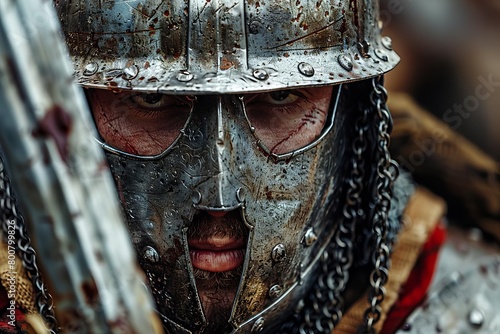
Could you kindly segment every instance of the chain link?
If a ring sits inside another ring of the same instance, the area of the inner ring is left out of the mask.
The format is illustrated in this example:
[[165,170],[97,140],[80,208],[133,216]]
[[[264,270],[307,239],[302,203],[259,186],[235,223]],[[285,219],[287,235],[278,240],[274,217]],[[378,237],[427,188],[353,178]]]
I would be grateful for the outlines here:
[[388,278],[388,270],[390,266],[390,250],[392,246],[387,238],[388,234],[388,218],[393,192],[393,185],[398,173],[398,169],[396,163],[391,160],[388,148],[390,139],[389,135],[392,128],[392,118],[386,106],[387,96],[387,92],[383,86],[383,77],[372,78],[373,89],[370,95],[370,101],[375,113],[374,117],[376,126],[375,129],[376,147],[377,149],[375,162],[376,164],[376,173],[374,182],[375,186],[375,197],[372,228],[375,240],[375,249],[373,255],[374,268],[370,275],[370,283],[371,287],[368,299],[369,305],[364,314],[365,322],[365,327],[364,332],[369,333],[375,333],[374,325],[379,321],[382,313],[381,304],[385,297],[386,290],[384,286]]
[[32,246],[24,221],[23,217],[18,210],[17,200],[13,194],[9,178],[6,174],[3,160],[0,154],[0,217],[2,224],[3,236],[7,235],[8,226],[8,222],[15,221],[15,234],[17,242],[17,252],[32,282],[35,293],[35,302],[39,312],[46,324],[51,334],[56,334],[58,327],[54,312],[52,296],[48,293],[43,281],[41,274],[36,263],[36,253]]

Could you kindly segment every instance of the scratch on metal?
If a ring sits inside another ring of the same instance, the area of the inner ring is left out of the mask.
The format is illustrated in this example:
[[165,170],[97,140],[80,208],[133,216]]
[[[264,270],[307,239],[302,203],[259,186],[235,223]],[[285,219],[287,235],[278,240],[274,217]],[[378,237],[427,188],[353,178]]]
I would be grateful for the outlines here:
[[202,13],[206,8],[208,4],[208,2],[205,2],[205,3],[202,9],[198,12],[197,16],[194,20],[194,22],[197,22],[199,20],[200,16]]
[[165,0],[162,0],[161,2],[153,11],[154,14],[150,17],[149,16],[150,21],[156,14],[158,10],[165,2]]
[[126,5],[134,11],[136,11],[142,15],[143,16],[149,19],[150,19],[150,17],[146,15],[141,11],[137,8],[132,6],[127,2],[125,2]]
[[98,35],[128,35],[142,33],[148,33],[151,31],[149,30],[135,30],[137,31],[119,32],[86,32],[74,31],[68,32],[68,34],[83,35],[93,35],[91,36]]
[[332,22],[321,28],[305,35],[289,41],[285,43],[273,47],[267,48],[270,49],[275,49],[288,45],[290,45],[296,42],[306,38],[319,32],[327,29],[335,24],[344,18],[344,15],[341,15],[340,17]]
[[[300,48],[290,48],[282,49],[279,51],[305,51],[323,49],[327,49],[329,48],[343,46],[342,42],[338,44],[335,44],[318,47],[319,46],[315,46]],[[267,48],[270,49],[274,49],[272,48]],[[288,44],[283,44],[285,45],[289,44],[287,43]],[[280,47],[279,45],[278,47]]]

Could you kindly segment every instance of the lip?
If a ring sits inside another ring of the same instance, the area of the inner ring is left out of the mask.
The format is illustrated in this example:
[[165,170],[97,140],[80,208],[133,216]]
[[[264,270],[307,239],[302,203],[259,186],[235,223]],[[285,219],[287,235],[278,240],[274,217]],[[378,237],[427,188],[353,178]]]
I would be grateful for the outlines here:
[[243,263],[245,254],[245,239],[221,238],[213,237],[205,240],[188,240],[189,250],[190,256],[193,267],[202,270],[212,272],[220,272],[229,271],[235,269]]

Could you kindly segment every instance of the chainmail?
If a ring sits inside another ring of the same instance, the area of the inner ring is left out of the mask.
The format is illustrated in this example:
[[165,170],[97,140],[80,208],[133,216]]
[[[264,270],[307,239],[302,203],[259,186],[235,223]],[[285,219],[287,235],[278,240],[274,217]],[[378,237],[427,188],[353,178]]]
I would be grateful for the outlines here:
[[376,112],[375,116],[377,127],[375,127],[377,141],[376,142],[377,151],[375,155],[377,164],[375,180],[375,184],[374,209],[372,224],[375,243],[375,251],[373,255],[374,268],[370,275],[370,283],[371,287],[368,300],[369,306],[364,314],[366,327],[363,332],[370,333],[375,333],[373,326],[379,321],[382,311],[380,305],[384,299],[386,290],[384,286],[388,279],[388,272],[390,265],[390,254],[392,247],[392,242],[387,238],[388,234],[388,217],[391,204],[393,183],[397,176],[398,172],[398,168],[395,162],[391,160],[388,148],[390,139],[389,135],[392,128],[392,118],[386,106],[387,96],[387,92],[383,86],[383,77],[372,79],[373,90],[370,95],[370,100]]
[[[390,132],[392,128],[392,120],[386,106],[387,93],[383,85],[383,76],[371,80],[371,88],[369,106],[362,109],[361,113],[354,122],[354,138],[351,145],[352,155],[349,164],[349,174],[346,179],[345,203],[342,209],[342,217],[336,229],[334,237],[322,257],[317,281],[308,296],[298,305],[296,313],[280,329],[281,334],[304,334],[331,333],[342,317],[343,307],[343,293],[349,280],[349,269],[353,266],[354,256],[354,248],[362,247],[361,258],[366,253],[370,254],[372,270],[369,277],[370,286],[368,306],[364,314],[365,322],[360,329],[360,333],[375,333],[374,326],[381,316],[380,304],[384,299],[392,246],[399,231],[402,212],[413,190],[413,186],[406,175],[402,175],[397,179],[398,167],[390,158],[388,149]],[[365,235],[360,242],[355,240],[356,232]],[[358,266],[369,264],[364,259],[358,259]],[[393,197],[393,185],[397,196]]]
[[31,241],[26,228],[23,217],[20,213],[18,209],[17,201],[12,192],[10,181],[6,173],[3,160],[0,153],[0,215],[4,237],[7,236],[8,224],[9,221],[15,221],[15,238],[17,241],[17,252],[32,282],[35,293],[35,300],[37,308],[51,334],[55,334],[58,327],[54,312],[52,296],[48,293],[37,265],[36,253],[31,245]]

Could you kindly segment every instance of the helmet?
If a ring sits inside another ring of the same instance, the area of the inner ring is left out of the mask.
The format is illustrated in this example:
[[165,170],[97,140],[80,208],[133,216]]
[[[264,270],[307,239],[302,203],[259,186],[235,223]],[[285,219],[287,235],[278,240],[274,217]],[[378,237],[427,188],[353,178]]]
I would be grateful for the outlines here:
[[78,82],[84,86],[96,88],[131,89],[147,92],[183,94],[236,93],[275,90],[295,87],[338,84],[381,75],[394,67],[399,60],[388,38],[380,38],[377,1],[275,1],[246,1],[238,0],[210,1],[200,0],[187,2],[183,0],[165,1],[156,0],[116,1],[75,1],[57,0],[56,4],[74,63]]
[[[340,296],[345,288],[355,243],[375,243],[373,256],[380,264],[388,261],[386,224],[393,176],[387,154],[389,115],[384,107],[386,95],[378,77],[395,66],[399,60],[386,37],[381,39],[376,1],[301,1],[183,0],[81,1],[56,0],[56,5],[71,54],[78,83],[91,90],[87,94],[115,180],[139,261],[145,272],[167,332],[179,333],[232,331],[238,333],[285,330],[305,317],[318,301],[317,297],[306,298],[314,288],[316,297],[327,284],[331,294],[325,313],[330,318],[324,327],[322,315],[314,326],[332,330],[333,312],[341,312]],[[385,281],[383,265],[376,265],[375,281]],[[371,232],[360,242],[354,237],[356,229]],[[347,85],[343,84],[373,77],[377,79]],[[370,223],[356,225],[361,217]],[[365,159],[374,160],[369,167],[364,164]],[[230,305],[221,312],[218,305]],[[151,111],[144,115],[145,105]]]

